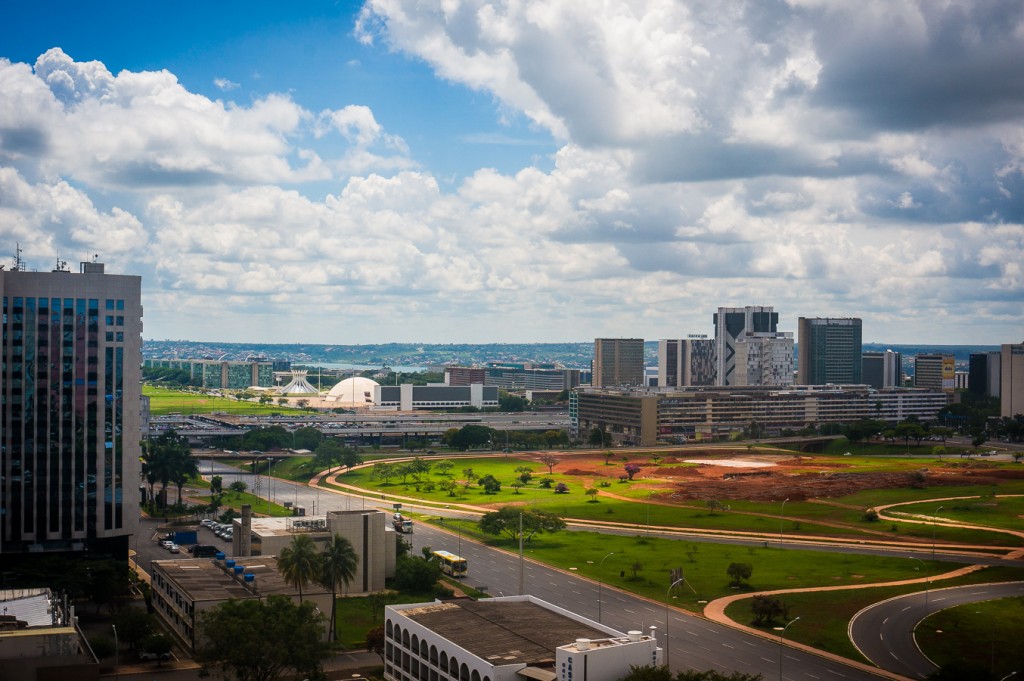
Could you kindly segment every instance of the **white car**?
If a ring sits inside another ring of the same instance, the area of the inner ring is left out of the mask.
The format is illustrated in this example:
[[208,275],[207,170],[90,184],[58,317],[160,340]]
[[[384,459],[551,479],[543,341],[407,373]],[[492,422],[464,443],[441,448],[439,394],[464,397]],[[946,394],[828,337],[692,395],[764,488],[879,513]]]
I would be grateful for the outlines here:
[[173,541],[169,540],[164,540],[160,542],[160,545],[164,548],[169,550],[170,548],[174,543]]
[[178,553],[180,552],[180,548],[177,544],[173,543],[171,543],[171,544],[168,548],[168,550],[172,553]]

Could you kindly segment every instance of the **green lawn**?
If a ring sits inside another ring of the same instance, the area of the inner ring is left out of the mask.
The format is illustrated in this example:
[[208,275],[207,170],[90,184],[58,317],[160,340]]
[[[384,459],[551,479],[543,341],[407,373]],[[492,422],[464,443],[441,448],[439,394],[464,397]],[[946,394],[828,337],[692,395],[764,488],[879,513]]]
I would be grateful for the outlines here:
[[186,415],[219,412],[248,415],[266,415],[285,412],[302,412],[299,409],[271,404],[265,405],[256,402],[244,401],[170,389],[143,383],[142,394],[150,399],[150,412],[152,416],[164,416],[176,413]]
[[916,629],[916,639],[923,652],[941,668],[956,662],[965,661],[972,667],[992,671],[991,679],[1001,679],[1015,671],[1024,670],[1024,649],[1020,644],[1020,635],[1024,628],[1024,598],[1017,597],[964,605],[939,612],[926,618]]

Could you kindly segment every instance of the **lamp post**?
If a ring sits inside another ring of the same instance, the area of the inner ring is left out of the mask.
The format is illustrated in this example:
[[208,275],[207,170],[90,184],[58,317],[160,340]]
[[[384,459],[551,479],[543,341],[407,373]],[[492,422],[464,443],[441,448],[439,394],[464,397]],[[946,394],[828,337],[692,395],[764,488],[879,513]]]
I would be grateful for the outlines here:
[[614,554],[614,552],[610,552],[603,558],[599,564],[598,572],[599,584],[598,604],[599,614],[599,624],[601,621],[602,597],[601,598],[602,580],[602,570],[604,561],[609,557]]
[[117,632],[116,625],[112,625],[113,632],[115,641],[115,678],[119,680],[119,647],[118,636]]
[[800,619],[799,615],[784,626],[780,635],[779,644],[779,681],[783,681],[783,642],[787,628]]
[[942,506],[938,506],[932,516],[933,541],[932,544],[932,560],[935,561],[935,546],[936,542],[935,525],[935,517],[944,507]]
[[673,589],[685,580],[681,577],[674,581],[669,587],[666,594],[665,615],[665,662],[667,668],[670,664],[670,649],[669,626],[669,600]]
[[785,503],[788,502],[789,498],[783,500],[780,513],[780,520],[779,543],[781,549],[782,541]]

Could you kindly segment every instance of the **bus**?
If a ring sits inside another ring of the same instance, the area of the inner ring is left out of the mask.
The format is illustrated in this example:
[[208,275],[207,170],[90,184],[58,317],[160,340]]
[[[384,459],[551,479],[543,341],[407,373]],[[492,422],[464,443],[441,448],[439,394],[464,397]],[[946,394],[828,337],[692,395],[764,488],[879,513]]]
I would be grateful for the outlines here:
[[439,562],[442,572],[453,577],[462,577],[466,575],[467,571],[467,561],[463,558],[444,550],[438,550],[431,553]]

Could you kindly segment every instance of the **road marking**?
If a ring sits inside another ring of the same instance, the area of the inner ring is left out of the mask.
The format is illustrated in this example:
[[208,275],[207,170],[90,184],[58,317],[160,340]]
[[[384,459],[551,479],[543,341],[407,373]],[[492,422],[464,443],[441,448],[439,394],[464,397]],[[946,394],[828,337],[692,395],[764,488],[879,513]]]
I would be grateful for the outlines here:
[[730,649],[735,649],[734,646],[724,643],[721,644],[721,645]]
[[908,606],[904,608],[903,607],[902,612],[904,612],[910,609],[911,607],[912,606]]
[[884,625],[889,621],[889,617],[886,617],[883,621],[883,625]]

